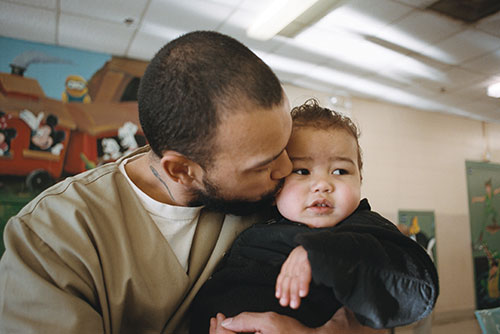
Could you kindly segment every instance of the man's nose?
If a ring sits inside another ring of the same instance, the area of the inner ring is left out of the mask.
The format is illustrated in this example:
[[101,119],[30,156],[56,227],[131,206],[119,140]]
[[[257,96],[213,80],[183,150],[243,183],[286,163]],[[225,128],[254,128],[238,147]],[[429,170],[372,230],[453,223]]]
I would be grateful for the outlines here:
[[271,174],[271,179],[276,180],[282,179],[283,178],[289,175],[292,171],[292,164],[290,160],[286,151],[286,149],[278,158],[275,162]]

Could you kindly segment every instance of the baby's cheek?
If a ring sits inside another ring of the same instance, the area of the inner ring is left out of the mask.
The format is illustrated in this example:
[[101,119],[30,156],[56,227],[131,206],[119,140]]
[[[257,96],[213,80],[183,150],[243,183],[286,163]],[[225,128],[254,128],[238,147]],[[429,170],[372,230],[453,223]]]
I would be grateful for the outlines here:
[[354,211],[356,209],[359,204],[360,200],[360,191],[356,189],[352,188],[346,188],[343,193],[342,196],[343,197],[347,207],[350,212],[350,210]]
[[289,191],[285,191],[285,187],[278,196],[276,200],[276,202],[278,210],[281,214],[283,216],[288,219],[292,220],[296,219],[296,211],[297,211],[299,207],[296,202],[295,204],[294,197]]

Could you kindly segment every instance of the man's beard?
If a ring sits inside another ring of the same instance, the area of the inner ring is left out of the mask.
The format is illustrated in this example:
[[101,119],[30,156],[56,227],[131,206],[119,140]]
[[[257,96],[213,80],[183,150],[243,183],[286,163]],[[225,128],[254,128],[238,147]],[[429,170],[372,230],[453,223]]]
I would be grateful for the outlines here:
[[220,192],[218,187],[208,180],[203,178],[204,189],[196,189],[192,190],[194,199],[189,202],[189,206],[198,206],[203,205],[207,208],[214,211],[241,216],[244,216],[267,210],[273,205],[276,193],[280,190],[284,182],[283,178],[273,190],[262,195],[260,199],[256,201],[251,201],[243,199],[228,199],[220,196]]

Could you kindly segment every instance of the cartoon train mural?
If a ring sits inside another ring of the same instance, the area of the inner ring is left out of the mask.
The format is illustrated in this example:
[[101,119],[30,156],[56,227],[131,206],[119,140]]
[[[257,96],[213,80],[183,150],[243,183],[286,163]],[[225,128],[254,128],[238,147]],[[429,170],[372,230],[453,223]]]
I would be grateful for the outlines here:
[[138,84],[147,64],[144,62],[113,57],[89,80],[88,88],[91,98],[85,103],[59,101],[46,97],[42,89],[36,80],[14,73],[0,73],[0,175],[23,176],[29,189],[37,191],[44,189],[65,176],[75,174],[116,159],[134,149],[146,143],[139,124],[137,109],[136,94]]

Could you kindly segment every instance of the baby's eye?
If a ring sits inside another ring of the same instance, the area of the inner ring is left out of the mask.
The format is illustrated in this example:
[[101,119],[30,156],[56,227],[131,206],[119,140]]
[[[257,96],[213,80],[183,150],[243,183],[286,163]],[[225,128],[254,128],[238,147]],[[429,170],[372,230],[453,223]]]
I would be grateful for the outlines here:
[[348,171],[344,169],[335,169],[332,174],[337,175],[343,175],[348,174]]
[[293,173],[300,175],[309,175],[309,171],[306,169],[296,169],[292,171],[294,172]]

